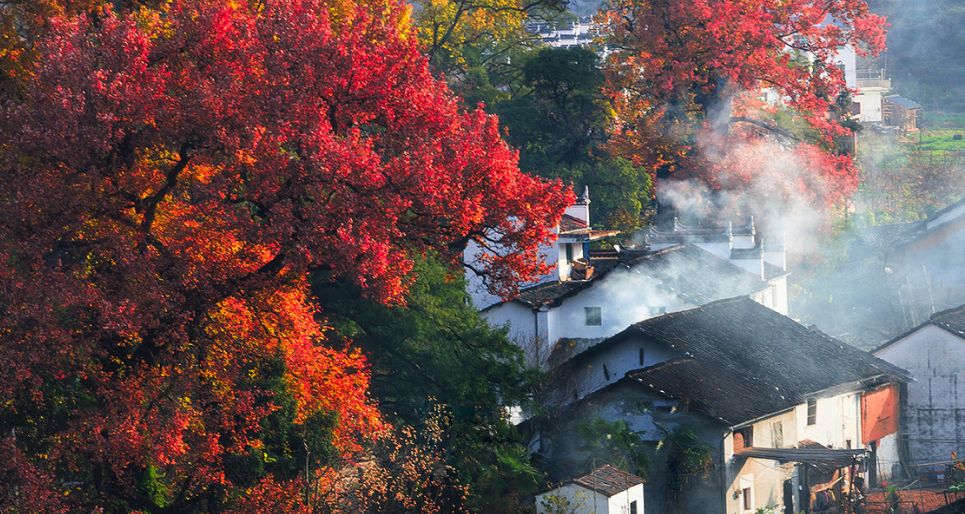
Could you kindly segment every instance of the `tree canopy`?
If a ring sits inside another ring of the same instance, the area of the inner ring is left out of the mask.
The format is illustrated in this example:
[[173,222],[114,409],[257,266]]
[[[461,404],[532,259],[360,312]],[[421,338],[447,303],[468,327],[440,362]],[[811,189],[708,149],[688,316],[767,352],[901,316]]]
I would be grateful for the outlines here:
[[[0,470],[0,501],[6,509],[41,512],[74,509],[205,511],[228,509],[246,488],[282,492],[310,456],[320,474],[333,459],[351,459],[388,429],[369,394],[369,365],[359,349],[333,333],[310,295],[308,275],[351,283],[373,301],[403,303],[414,257],[431,250],[454,262],[469,239],[486,238],[504,251],[477,265],[494,275],[503,293],[541,269],[535,250],[546,238],[570,198],[561,186],[519,173],[514,152],[501,141],[495,118],[480,111],[463,112],[445,84],[433,78],[416,40],[400,29],[409,11],[398,3],[350,8],[319,0],[283,0],[260,3],[183,0],[162,8],[55,15],[29,39],[32,53],[18,93],[0,102],[0,166],[6,179],[0,187],[0,310],[0,362],[7,371],[0,380],[0,431],[8,458]],[[292,439],[271,427],[295,426]]]
[[521,65],[521,77],[512,97],[496,103],[493,109],[500,117],[507,130],[508,141],[520,149],[520,167],[547,177],[561,178],[581,191],[587,185],[591,191],[595,224],[627,230],[636,229],[643,224],[643,212],[650,203],[653,192],[651,179],[647,171],[627,159],[613,156],[607,147],[615,117],[612,103],[604,91],[605,78],[599,56],[593,51],[583,48],[543,48],[527,54]]
[[[851,133],[831,111],[843,88],[843,74],[834,61],[839,48],[848,46],[860,53],[876,53],[884,49],[884,19],[870,12],[864,0],[837,0],[816,2],[811,0],[702,0],[684,3],[667,0],[624,0],[613,3],[605,14],[614,51],[608,66],[609,88],[616,102],[619,124],[615,141],[620,153],[664,176],[695,177],[715,187],[743,187],[764,166],[761,157],[786,152],[829,186],[818,192],[804,184],[820,201],[835,203],[855,191],[858,173],[849,157],[835,148],[835,138]],[[780,115],[785,108],[806,125],[781,125]],[[770,93],[776,100],[761,102],[762,91]]]

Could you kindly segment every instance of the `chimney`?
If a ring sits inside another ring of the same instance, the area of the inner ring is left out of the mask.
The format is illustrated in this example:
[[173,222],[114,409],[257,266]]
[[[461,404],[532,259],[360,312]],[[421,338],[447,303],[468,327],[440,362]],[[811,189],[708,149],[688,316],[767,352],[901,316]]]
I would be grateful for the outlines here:
[[787,272],[786,234],[782,233],[777,243],[774,243],[772,239],[763,246],[763,259],[768,263],[779,267]]
[[732,247],[730,254],[730,261],[737,266],[750,272],[764,280],[766,276],[764,266],[763,239],[757,235],[753,236],[755,243],[751,248],[744,248]]
[[568,207],[564,213],[568,215],[583,221],[588,225],[590,224],[589,209],[590,200],[589,195],[588,186],[585,186],[584,192],[580,195],[579,195],[575,204]]

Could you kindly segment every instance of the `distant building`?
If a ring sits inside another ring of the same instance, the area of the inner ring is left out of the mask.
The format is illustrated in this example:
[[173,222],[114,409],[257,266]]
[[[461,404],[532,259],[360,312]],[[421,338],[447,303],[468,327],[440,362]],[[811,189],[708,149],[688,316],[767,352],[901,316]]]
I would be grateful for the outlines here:
[[545,45],[556,48],[568,48],[592,45],[600,35],[598,27],[590,16],[584,16],[570,22],[557,23],[541,22],[531,22],[526,25],[527,31],[539,37],[540,41]]
[[763,508],[779,508],[781,512],[799,512],[833,498],[821,492],[831,488],[835,502],[847,497],[858,475],[871,486],[899,471],[899,403],[906,372],[744,297],[713,302],[698,308],[648,319],[583,350],[551,373],[551,385],[546,404],[547,416],[527,421],[538,456],[556,474],[583,467],[588,459],[579,425],[589,419],[621,420],[655,447],[677,429],[688,430],[708,449],[711,466],[706,476],[691,476],[686,490],[678,498],[667,497],[668,485],[681,478],[667,464],[666,452],[657,451],[648,476],[645,505],[654,512],[668,512],[671,504],[681,512],[720,513],[751,513]]
[[853,104],[852,112],[862,123],[883,123],[882,110],[883,98],[891,89],[891,81],[886,77],[884,69],[873,67],[856,69],[856,81],[854,86],[856,91],[853,97]]
[[909,371],[914,381],[907,385],[907,400],[903,414],[903,436],[908,446],[911,467],[920,475],[930,472],[944,472],[954,453],[965,456],[965,305],[931,315],[929,320],[879,347],[874,354],[880,358]]
[[557,486],[536,496],[536,506],[537,514],[554,514],[564,512],[570,514],[644,514],[644,480],[638,476],[625,472],[610,465],[604,465],[593,470],[588,474],[568,480]]
[[965,303],[965,198],[937,212],[925,220],[911,223],[873,227],[861,231],[860,236],[869,249],[875,249],[883,255],[887,274],[895,295],[893,300],[903,318],[903,327],[912,327],[927,321],[933,314]]
[[895,127],[902,133],[915,132],[919,130],[917,124],[919,113],[921,109],[921,105],[913,101],[899,95],[891,95],[883,97],[882,112],[882,120],[885,125]]

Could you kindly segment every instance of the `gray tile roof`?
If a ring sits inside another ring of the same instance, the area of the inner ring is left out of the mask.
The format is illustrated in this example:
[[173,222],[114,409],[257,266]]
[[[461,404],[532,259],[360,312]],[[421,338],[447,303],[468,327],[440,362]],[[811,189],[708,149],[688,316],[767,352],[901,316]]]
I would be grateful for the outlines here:
[[961,338],[965,339],[965,305],[952,308],[938,312],[932,315],[929,320],[889,340],[872,351],[875,353],[884,349],[901,340],[924,327],[930,325],[935,325]]
[[960,337],[965,337],[965,305],[946,310],[935,314],[931,317],[930,322]]
[[899,95],[890,95],[886,96],[884,100],[893,103],[902,107],[906,109],[916,109],[921,108],[920,104],[914,101]]
[[632,336],[644,337],[667,347],[682,356],[677,361],[628,374],[629,378],[664,395],[683,401],[691,407],[731,425],[736,425],[793,407],[819,392],[843,384],[875,379],[906,379],[905,371],[816,330],[810,329],[745,297],[716,301],[693,310],[672,313],[640,322],[583,353],[599,352],[608,345]]

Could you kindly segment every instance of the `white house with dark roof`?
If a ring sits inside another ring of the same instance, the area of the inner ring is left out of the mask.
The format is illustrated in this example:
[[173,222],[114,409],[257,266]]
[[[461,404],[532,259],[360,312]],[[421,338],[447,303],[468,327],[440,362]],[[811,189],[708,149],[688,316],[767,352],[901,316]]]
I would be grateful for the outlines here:
[[698,442],[707,448],[712,464],[705,477],[694,478],[685,494],[674,500],[667,497],[669,475],[659,451],[650,470],[646,504],[656,512],[665,512],[672,501],[681,512],[745,514],[773,506],[784,512],[799,512],[818,500],[823,487],[835,489],[839,499],[850,493],[856,475],[873,484],[898,472],[898,404],[906,372],[886,362],[796,322],[745,297],[715,301],[700,307],[644,320],[572,356],[553,372],[545,407],[549,414],[526,422],[541,458],[553,470],[567,471],[587,465],[579,423],[589,419],[626,422],[631,430],[656,446],[678,430],[691,431]]
[[965,456],[965,304],[933,315],[929,320],[879,347],[873,352],[877,357],[908,370],[914,380],[907,385],[907,400],[904,406],[903,436],[908,446],[910,465],[920,477],[929,472],[943,472],[953,453]]
[[588,190],[568,209],[557,230],[559,237],[554,246],[543,249],[547,262],[555,265],[551,273],[523,287],[515,299],[504,301],[488,293],[479,279],[469,275],[469,291],[474,303],[492,326],[508,326],[510,338],[523,348],[529,364],[545,368],[562,361],[573,348],[609,337],[632,323],[663,314],[691,308],[724,298],[745,295],[778,312],[787,313],[787,273],[783,246],[764,246],[751,223],[744,227],[687,228],[677,223],[672,231],[660,232],[653,230],[648,234],[649,249],[590,252],[590,242],[616,235],[616,231],[595,230],[590,224]]
[[553,514],[563,512],[574,514],[644,514],[644,481],[641,477],[621,470],[608,464],[599,467],[584,475],[567,480],[549,490],[536,495],[536,506],[537,514]]

